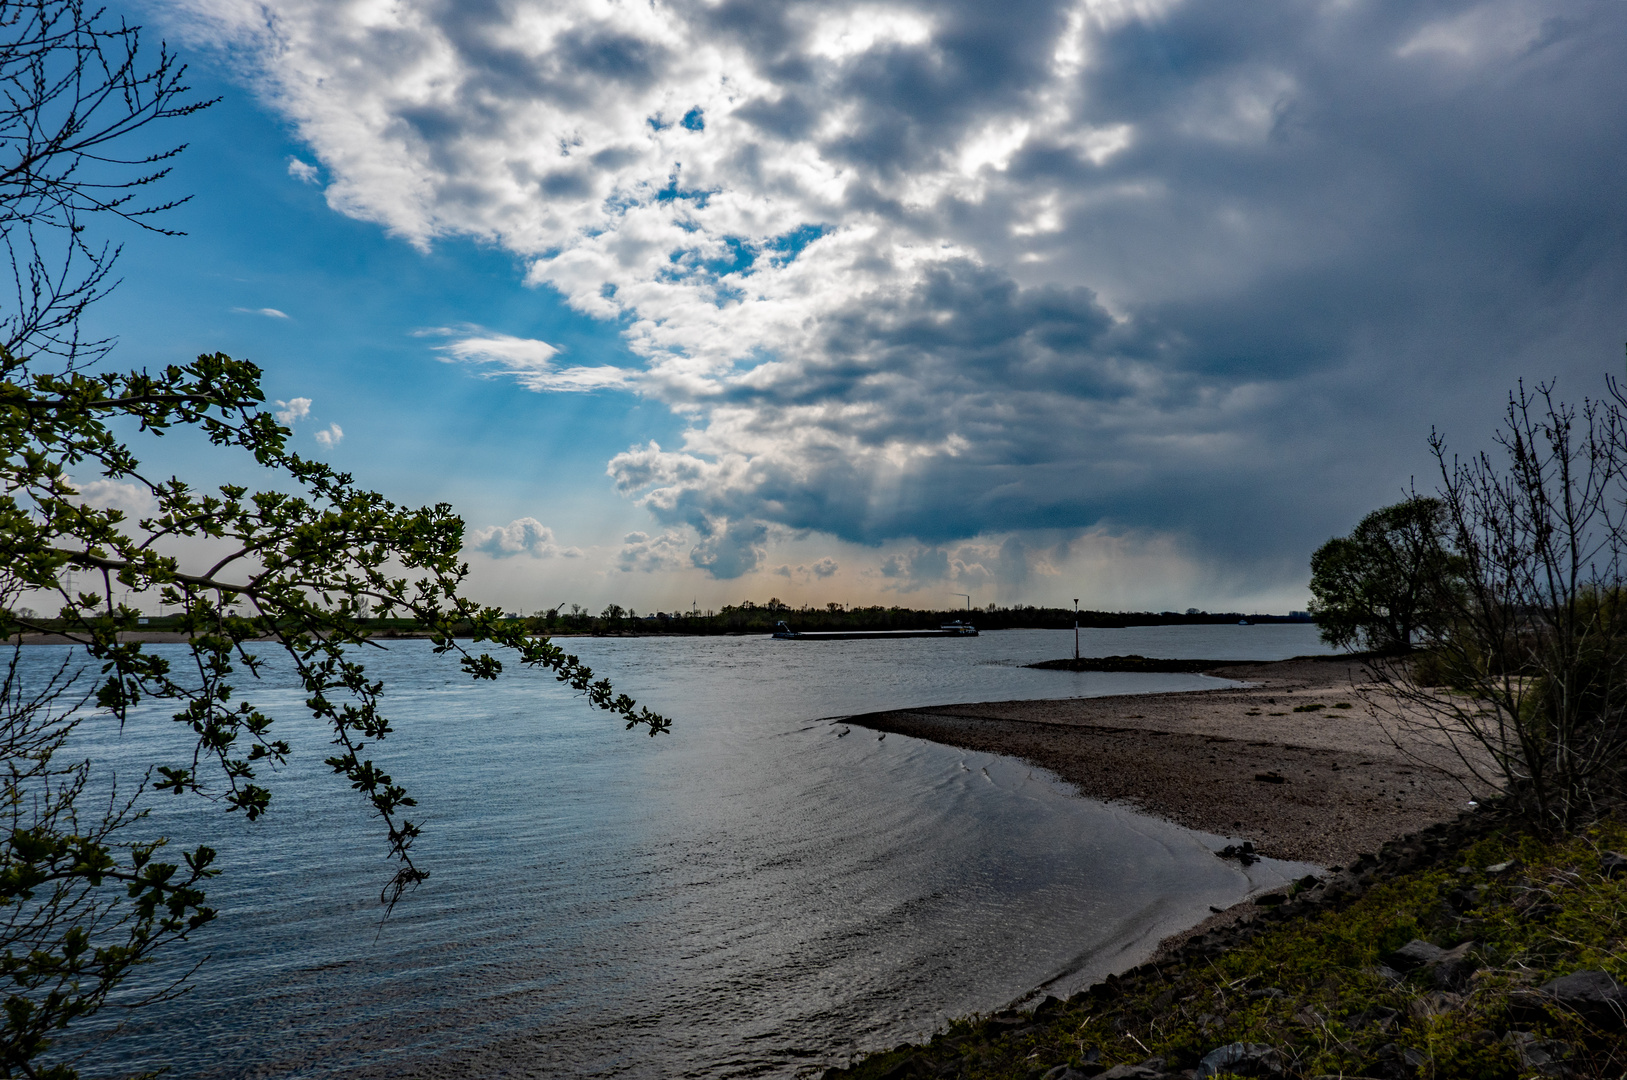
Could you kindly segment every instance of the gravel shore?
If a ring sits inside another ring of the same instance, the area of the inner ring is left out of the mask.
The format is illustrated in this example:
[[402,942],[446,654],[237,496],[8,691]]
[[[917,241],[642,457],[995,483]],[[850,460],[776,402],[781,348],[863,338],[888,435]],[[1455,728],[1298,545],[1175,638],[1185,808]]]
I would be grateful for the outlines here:
[[1386,841],[1454,816],[1482,792],[1450,749],[1399,727],[1383,714],[1381,693],[1356,660],[1312,658],[1215,668],[1211,674],[1247,683],[1241,687],[1182,693],[954,705],[866,714],[845,722],[979,751],[1014,756],[1054,772],[1088,797],[1125,803],[1194,829],[1252,841],[1261,854],[1329,866],[1347,864],[1360,853],[1376,851]]

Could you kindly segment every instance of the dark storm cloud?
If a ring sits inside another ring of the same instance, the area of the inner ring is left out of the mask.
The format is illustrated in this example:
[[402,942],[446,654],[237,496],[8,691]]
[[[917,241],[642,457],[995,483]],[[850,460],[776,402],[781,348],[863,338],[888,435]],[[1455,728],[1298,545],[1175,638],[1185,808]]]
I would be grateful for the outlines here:
[[[585,312],[621,320],[649,365],[640,388],[689,420],[683,448],[636,447],[610,463],[618,488],[700,539],[691,559],[722,577],[759,567],[776,529],[821,531],[865,543],[917,540],[927,552],[976,534],[1044,531],[1050,550],[1092,527],[1176,535],[1236,566],[1303,577],[1304,552],[1425,474],[1424,436],[1436,425],[1471,447],[1483,440],[1513,379],[1557,375],[1569,396],[1595,392],[1627,329],[1627,5],[1586,0],[1112,5],[1031,0],[847,7],[764,2],[631,7],[621,14],[516,2],[424,7],[420,42],[403,29],[377,52],[378,84],[284,92],[312,138],[345,206],[417,238],[461,232],[493,237],[534,260],[532,275]],[[445,55],[434,96],[400,101],[389,57]],[[978,572],[1022,576],[1036,555],[1019,538]],[[896,581],[961,572],[900,554]],[[336,79],[343,68],[310,45],[299,61]],[[530,28],[541,11],[563,26],[542,44]],[[352,132],[376,111],[381,126],[344,144],[327,130]],[[285,0],[288,18],[318,19],[305,0]],[[776,255],[775,237],[814,237]]]

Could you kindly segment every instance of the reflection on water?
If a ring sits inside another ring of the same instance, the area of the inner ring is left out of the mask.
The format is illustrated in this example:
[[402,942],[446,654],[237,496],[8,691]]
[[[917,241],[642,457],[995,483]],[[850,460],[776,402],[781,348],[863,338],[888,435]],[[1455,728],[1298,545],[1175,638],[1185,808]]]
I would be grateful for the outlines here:
[[[374,756],[415,793],[427,828],[417,852],[432,877],[381,926],[375,896],[387,875],[379,830],[320,763],[328,751],[322,729],[301,717],[298,690],[273,672],[261,696],[296,749],[268,818],[253,827],[189,800],[154,799],[156,824],[176,838],[214,838],[227,871],[210,893],[223,915],[192,944],[190,957],[211,956],[185,1000],[132,1013],[124,1034],[89,1051],[96,1069],[174,1064],[176,1077],[362,1075],[480,1076],[611,1075],[642,1076],[796,1075],[931,1030],[949,1016],[998,1007],[1051,979],[1062,994],[1133,957],[1150,939],[1242,896],[1252,884],[1189,831],[1071,795],[1052,779],[1015,762],[831,723],[820,718],[904,705],[1190,689],[1221,684],[1201,676],[1038,672],[1018,665],[1072,653],[1072,631],[1002,631],[975,639],[805,643],[750,639],[575,639],[567,644],[643,702],[675,718],[674,733],[651,740],[587,709],[550,679],[530,672],[475,686],[421,642],[401,642],[372,657],[398,731]],[[1314,627],[1265,625],[1086,632],[1085,652],[1265,659],[1317,651]],[[131,772],[178,745],[160,713],[117,730],[99,719],[84,734],[81,751]]]

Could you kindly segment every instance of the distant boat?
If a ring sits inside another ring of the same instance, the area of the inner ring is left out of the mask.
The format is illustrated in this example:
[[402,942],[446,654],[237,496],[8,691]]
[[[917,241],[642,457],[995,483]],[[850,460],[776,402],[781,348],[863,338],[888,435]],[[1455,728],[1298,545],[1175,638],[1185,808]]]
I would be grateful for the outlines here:
[[790,629],[784,620],[776,622],[776,629],[772,636],[777,639],[792,640],[829,640],[893,638],[946,637],[974,637],[979,635],[974,625],[957,621],[944,625],[937,629],[866,631],[797,632]]
[[1243,619],[1239,619],[1237,625],[1247,626],[1252,625],[1248,619],[1244,618]]

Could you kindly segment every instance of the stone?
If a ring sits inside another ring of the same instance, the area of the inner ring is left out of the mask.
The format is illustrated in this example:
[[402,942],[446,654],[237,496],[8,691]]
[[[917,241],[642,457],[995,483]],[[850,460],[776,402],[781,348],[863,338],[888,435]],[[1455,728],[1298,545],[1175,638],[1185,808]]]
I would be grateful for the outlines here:
[[1539,988],[1539,994],[1562,1008],[1573,1011],[1591,1022],[1619,1027],[1627,1026],[1627,990],[1606,972],[1594,970],[1584,970],[1555,979]]
[[1402,973],[1406,974],[1425,966],[1440,961],[1445,954],[1444,949],[1419,939],[1414,939],[1382,958],[1382,964]]
[[1544,1040],[1530,1032],[1513,1030],[1507,1038],[1523,1068],[1545,1076],[1560,1078],[1569,1076],[1571,1071],[1566,1063],[1573,1051],[1568,1044],[1555,1040]]
[[1238,1042],[1219,1047],[1204,1056],[1194,1074],[1194,1080],[1200,1080],[1223,1073],[1249,1077],[1277,1077],[1283,1074],[1281,1055],[1272,1047],[1262,1044]]
[[1085,1069],[1064,1064],[1055,1067],[1043,1074],[1042,1080],[1089,1080],[1098,1075]]
[[1392,1042],[1379,1049],[1377,1056],[1378,1071],[1382,1075],[1398,1077],[1414,1075],[1428,1059],[1421,1051]]
[[1476,943],[1471,941],[1463,943],[1445,952],[1432,964],[1426,965],[1437,988],[1458,993],[1467,987],[1473,975],[1482,965],[1472,953]]
[[1141,1065],[1121,1064],[1110,1069],[1100,1075],[1096,1080],[1156,1080],[1163,1075],[1161,1069],[1157,1070],[1149,1069]]
[[1605,878],[1615,878],[1627,873],[1627,856],[1613,851],[1605,851],[1600,860],[1601,872]]

